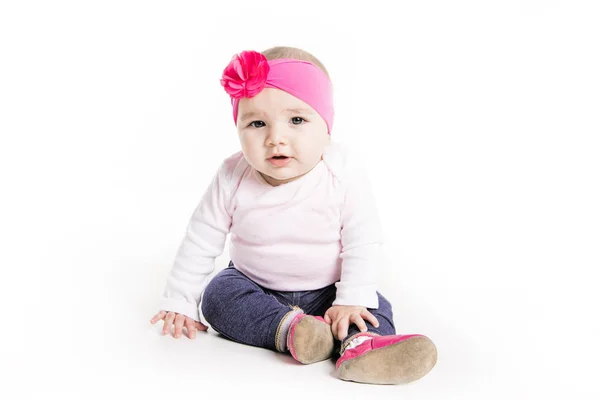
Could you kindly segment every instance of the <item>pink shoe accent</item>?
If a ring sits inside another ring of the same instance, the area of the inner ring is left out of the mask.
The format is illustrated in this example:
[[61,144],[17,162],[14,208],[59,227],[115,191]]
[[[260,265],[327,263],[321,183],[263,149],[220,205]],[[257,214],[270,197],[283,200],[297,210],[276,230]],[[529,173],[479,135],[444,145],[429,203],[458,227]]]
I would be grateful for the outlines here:
[[398,335],[376,336],[366,334],[364,335],[358,335],[355,337],[366,336],[372,336],[372,339],[364,342],[355,348],[346,349],[343,354],[336,363],[336,370],[345,362],[363,355],[375,349],[381,348],[415,337],[424,336],[417,334]]
[[301,319],[307,315],[303,313],[298,313],[292,320],[289,327],[289,330],[287,338],[287,347],[294,359],[298,360],[295,350],[293,346],[293,340],[296,328]]

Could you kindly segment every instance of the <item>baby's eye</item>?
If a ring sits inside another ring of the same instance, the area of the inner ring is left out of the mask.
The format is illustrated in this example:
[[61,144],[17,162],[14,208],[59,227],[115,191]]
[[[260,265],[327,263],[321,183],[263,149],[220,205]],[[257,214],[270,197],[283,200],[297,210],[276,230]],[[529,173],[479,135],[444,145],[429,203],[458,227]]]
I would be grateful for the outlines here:
[[293,117],[291,121],[292,121],[293,124],[298,125],[302,123],[303,121],[307,121],[301,117]]
[[247,126],[253,126],[251,127],[258,128],[266,126],[264,125],[266,124],[262,121],[253,121]]

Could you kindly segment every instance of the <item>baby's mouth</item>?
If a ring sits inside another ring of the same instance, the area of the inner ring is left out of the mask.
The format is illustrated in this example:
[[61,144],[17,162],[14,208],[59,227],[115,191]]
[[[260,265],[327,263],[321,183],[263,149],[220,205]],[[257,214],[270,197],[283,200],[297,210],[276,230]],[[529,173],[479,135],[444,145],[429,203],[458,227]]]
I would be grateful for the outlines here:
[[290,157],[283,155],[278,155],[270,157],[267,161],[273,166],[276,167],[283,167],[287,165],[290,161],[291,157]]

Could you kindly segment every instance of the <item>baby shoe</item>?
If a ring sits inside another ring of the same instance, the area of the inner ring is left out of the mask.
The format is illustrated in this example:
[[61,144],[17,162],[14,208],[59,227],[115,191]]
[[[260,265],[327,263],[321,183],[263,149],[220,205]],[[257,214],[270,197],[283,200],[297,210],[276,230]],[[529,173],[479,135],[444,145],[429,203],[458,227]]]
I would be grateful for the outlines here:
[[336,370],[339,377],[343,380],[375,384],[396,384],[412,382],[426,375],[435,366],[437,359],[437,349],[433,342],[425,336],[416,334],[406,335],[399,335],[377,336],[365,334],[356,336],[350,343],[336,363]]
[[317,317],[300,313],[294,317],[290,324],[287,337],[287,347],[294,359],[304,364],[309,364],[328,359],[332,356],[334,345],[334,340],[330,325],[328,325],[322,317]]

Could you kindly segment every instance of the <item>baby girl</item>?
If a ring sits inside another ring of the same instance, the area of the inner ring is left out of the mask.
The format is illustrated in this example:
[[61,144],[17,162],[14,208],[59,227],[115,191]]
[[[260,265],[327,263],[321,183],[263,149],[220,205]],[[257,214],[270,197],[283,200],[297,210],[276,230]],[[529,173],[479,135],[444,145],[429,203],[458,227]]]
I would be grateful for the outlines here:
[[[184,327],[189,338],[195,338],[197,330],[204,331],[210,327],[232,341],[290,354],[298,363],[309,364],[337,357],[336,374],[343,380],[376,384],[394,384],[411,382],[425,376],[436,364],[437,350],[432,341],[422,334],[396,334],[390,302],[377,291],[378,268],[382,262],[382,231],[368,177],[356,155],[331,140],[334,116],[332,83],[323,64],[308,52],[292,47],[275,47],[262,52],[244,51],[234,56],[223,72],[221,83],[230,99],[242,149],[222,162],[192,216],[170,272],[158,312],[150,322],[164,321],[162,333],[167,334],[174,325],[173,337],[181,337]],[[230,264],[210,280],[209,276],[215,269],[215,258],[222,254],[228,233],[231,237]],[[206,323],[201,322],[200,309]]]

